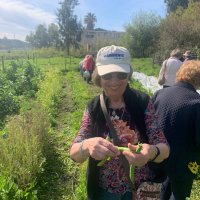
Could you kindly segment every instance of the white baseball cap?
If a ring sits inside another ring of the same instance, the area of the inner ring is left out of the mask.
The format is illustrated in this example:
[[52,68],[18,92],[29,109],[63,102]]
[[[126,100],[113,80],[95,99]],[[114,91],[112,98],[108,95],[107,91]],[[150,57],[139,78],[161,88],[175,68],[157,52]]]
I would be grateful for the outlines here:
[[113,45],[111,46],[104,47],[99,50],[97,54],[96,63],[97,70],[99,75],[101,76],[109,73],[116,72],[130,73],[130,69],[131,65],[130,64],[130,60],[131,60],[129,52],[126,48],[118,46]]

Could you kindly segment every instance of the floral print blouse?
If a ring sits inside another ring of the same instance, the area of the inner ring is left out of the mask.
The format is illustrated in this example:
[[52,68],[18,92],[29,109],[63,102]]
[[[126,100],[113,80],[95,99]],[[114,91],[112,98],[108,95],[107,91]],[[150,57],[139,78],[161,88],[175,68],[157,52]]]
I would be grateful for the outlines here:
[[[128,191],[131,191],[128,180],[122,167],[119,161],[119,157],[115,157],[110,160],[105,162],[103,166],[100,167],[99,180],[99,187],[100,187],[112,193],[118,193],[123,194]],[[131,117],[126,107],[125,108],[117,109],[108,108],[108,112],[111,118],[112,122],[114,126],[117,131],[117,134],[119,138],[121,146],[127,146],[128,143],[137,144],[140,140],[140,136],[138,131],[134,123],[131,123]],[[151,101],[150,101],[146,109],[145,114],[146,133],[149,140],[149,144],[167,143],[167,142],[163,133],[158,127],[157,120],[157,116],[155,115],[155,111],[154,106]],[[84,113],[80,129],[73,143],[78,143],[84,140],[92,137],[93,124],[92,123],[90,114],[87,108]],[[135,167],[135,184],[136,189],[140,184],[142,182],[154,178],[154,174],[150,171],[147,165],[141,167]],[[106,138],[109,136],[109,129],[105,123],[105,132],[103,133],[103,137]]]

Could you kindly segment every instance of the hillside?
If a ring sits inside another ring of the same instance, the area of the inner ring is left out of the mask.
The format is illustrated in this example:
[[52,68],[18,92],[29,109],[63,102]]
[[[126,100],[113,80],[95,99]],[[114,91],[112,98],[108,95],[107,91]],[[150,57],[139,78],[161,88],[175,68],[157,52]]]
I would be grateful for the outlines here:
[[24,49],[29,48],[29,44],[26,42],[19,40],[15,39],[11,39],[3,38],[4,39],[0,39],[0,50],[5,50],[9,51],[9,50]]

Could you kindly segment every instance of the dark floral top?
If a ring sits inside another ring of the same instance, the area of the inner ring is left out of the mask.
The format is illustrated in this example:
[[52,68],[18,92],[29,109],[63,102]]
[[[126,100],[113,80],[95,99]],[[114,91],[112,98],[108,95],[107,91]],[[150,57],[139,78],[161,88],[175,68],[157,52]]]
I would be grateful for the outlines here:
[[[128,182],[128,178],[126,176],[122,166],[121,165],[117,156],[108,161],[102,166],[100,167],[99,180],[99,187],[103,188],[112,193],[119,193],[123,194],[128,191],[130,191],[130,187]],[[136,128],[135,124],[131,124],[130,115],[126,107],[125,108],[117,109],[108,108],[109,115],[110,115],[114,126],[117,131],[117,134],[120,140],[122,146],[127,146],[128,143],[137,144],[140,140],[140,136],[138,131]],[[148,139],[149,139],[149,144],[167,143],[163,133],[158,127],[157,121],[157,117],[155,114],[155,110],[151,101],[149,103],[145,112],[145,121]],[[78,143],[84,140],[92,137],[93,124],[92,123],[90,114],[87,109],[85,110],[80,129],[77,136],[74,141],[74,143]],[[136,189],[140,184],[140,183],[147,180],[151,180],[154,176],[154,175],[149,169],[147,165],[139,168],[135,166],[135,183]],[[105,133],[103,133],[103,137],[106,138],[109,136],[109,129],[105,123]]]

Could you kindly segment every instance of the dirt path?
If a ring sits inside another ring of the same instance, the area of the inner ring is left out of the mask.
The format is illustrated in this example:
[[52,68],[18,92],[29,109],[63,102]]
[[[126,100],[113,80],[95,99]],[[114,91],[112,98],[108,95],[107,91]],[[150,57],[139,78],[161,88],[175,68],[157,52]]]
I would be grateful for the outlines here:
[[[74,102],[72,98],[72,89],[66,77],[64,80],[61,95],[61,101],[58,110],[56,120],[56,125],[52,133],[52,138],[50,142],[50,148],[48,152],[46,165],[45,168],[44,173],[39,181],[40,183],[40,190],[38,191],[38,195],[40,200],[72,200],[73,198],[72,190],[74,192],[74,186],[77,182],[75,173],[78,166],[69,158],[68,150],[71,143],[67,137],[65,132],[68,126],[67,115],[73,111],[74,107]],[[81,77],[77,77],[80,78],[76,81],[81,81],[85,84],[89,91],[89,95],[94,96],[101,91],[101,90],[92,84],[88,84],[81,79]],[[70,197],[69,194],[72,194]]]

